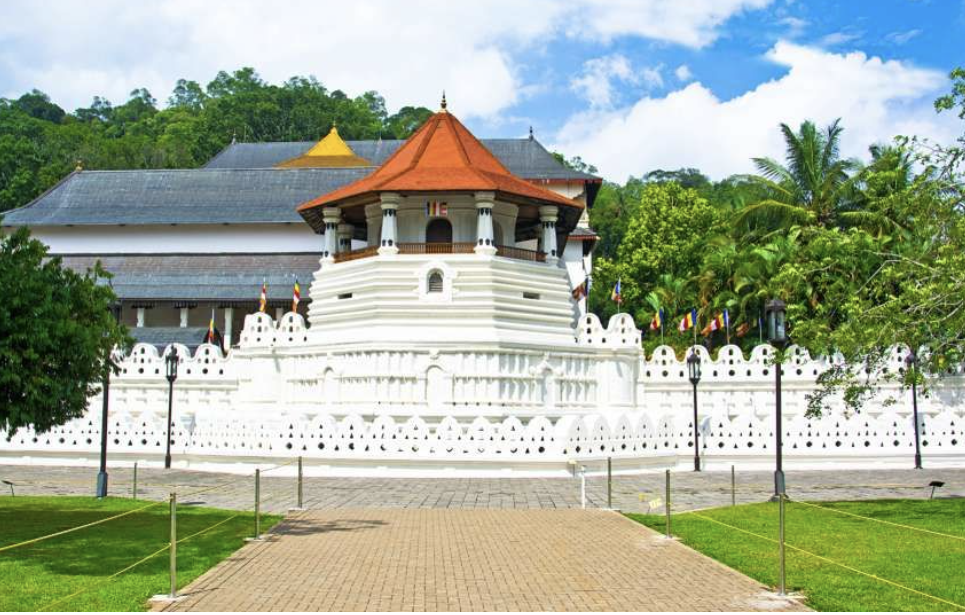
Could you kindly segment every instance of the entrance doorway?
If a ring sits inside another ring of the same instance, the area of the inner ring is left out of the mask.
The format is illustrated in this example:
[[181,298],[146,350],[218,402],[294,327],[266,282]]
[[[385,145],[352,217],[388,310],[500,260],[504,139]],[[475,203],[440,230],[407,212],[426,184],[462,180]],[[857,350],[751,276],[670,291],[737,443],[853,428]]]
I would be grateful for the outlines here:
[[431,220],[426,228],[426,243],[442,243],[451,244],[453,236],[452,225],[448,220],[440,218]]

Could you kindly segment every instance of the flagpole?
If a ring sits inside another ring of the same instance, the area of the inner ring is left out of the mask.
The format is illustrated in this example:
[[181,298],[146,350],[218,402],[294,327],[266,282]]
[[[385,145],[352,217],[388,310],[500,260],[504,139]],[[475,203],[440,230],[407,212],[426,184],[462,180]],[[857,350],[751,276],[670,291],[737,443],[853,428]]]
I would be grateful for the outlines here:
[[664,316],[662,310],[657,310],[660,315],[660,329],[661,341],[661,345],[664,345],[664,329],[665,325],[664,320]]

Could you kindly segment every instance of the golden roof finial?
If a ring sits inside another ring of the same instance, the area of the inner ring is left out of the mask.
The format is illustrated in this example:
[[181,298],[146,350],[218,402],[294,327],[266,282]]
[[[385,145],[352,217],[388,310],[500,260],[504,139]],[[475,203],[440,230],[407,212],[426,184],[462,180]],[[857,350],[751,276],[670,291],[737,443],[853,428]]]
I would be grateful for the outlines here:
[[442,93],[441,104],[441,111],[446,112],[447,110],[447,104],[446,97],[444,89]]
[[83,163],[81,159],[77,159],[76,161],[75,172],[79,172],[83,170]]

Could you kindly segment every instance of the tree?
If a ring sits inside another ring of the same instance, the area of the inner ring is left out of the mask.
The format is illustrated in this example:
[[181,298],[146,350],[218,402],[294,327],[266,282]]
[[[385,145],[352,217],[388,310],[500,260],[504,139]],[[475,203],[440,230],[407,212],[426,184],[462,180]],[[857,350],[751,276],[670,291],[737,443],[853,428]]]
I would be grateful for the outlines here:
[[52,103],[47,94],[35,89],[28,93],[21,96],[14,104],[19,108],[32,117],[56,123],[60,123],[63,119],[65,115],[65,111],[57,105]]
[[[609,291],[619,278],[622,284],[623,310],[635,315],[639,326],[648,322],[653,310],[652,302],[647,301],[648,296],[666,276],[683,279],[685,288],[690,288],[688,280],[697,270],[705,250],[708,238],[718,233],[723,223],[716,208],[693,189],[686,189],[673,182],[643,184],[638,204],[626,219],[626,230],[617,250],[615,259],[600,257],[594,277],[594,286],[598,289],[591,298],[591,307],[606,320],[618,307],[609,300]],[[681,284],[674,284],[675,305],[661,306],[675,310],[687,302],[693,308],[695,297],[692,290],[681,296]]]
[[20,428],[32,425],[41,432],[84,415],[90,396],[98,392],[100,383],[108,370],[117,368],[110,358],[114,346],[127,346],[130,342],[124,327],[115,322],[108,308],[115,297],[109,286],[101,284],[108,276],[99,266],[83,275],[62,267],[59,257],[48,258],[46,247],[22,228],[0,239],[0,285],[5,291],[0,306],[0,429],[12,434]]
[[852,186],[850,173],[855,167],[855,162],[841,159],[839,153],[839,141],[843,129],[837,120],[820,133],[811,121],[804,121],[797,133],[786,124],[780,124],[786,146],[785,165],[770,158],[755,158],[754,162],[760,174],[754,178],[766,191],[767,197],[743,209],[737,221],[742,224],[750,223],[759,235],[784,230],[793,225],[814,225],[825,226],[839,223],[841,215],[848,203]]

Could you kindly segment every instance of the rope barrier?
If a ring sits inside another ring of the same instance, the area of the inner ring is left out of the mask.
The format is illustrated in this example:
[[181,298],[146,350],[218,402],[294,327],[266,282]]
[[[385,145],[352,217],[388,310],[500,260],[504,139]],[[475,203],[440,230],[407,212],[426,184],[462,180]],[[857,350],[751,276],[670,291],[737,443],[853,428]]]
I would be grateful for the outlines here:
[[[785,542],[785,547],[847,570],[895,587],[953,607],[959,610],[965,611],[965,606],[921,591],[858,569],[817,554],[808,551]],[[695,512],[685,512],[680,514],[688,514],[772,543],[778,544],[777,540],[743,529]]]
[[[84,593],[102,586],[138,566],[163,553],[169,549],[171,545],[167,545],[162,548],[98,582],[48,604],[37,610],[45,611],[56,605],[60,604]],[[247,511],[237,513],[199,531],[179,539],[176,544],[181,544],[206,533],[235,519],[247,513]]]
[[2,552],[29,545],[60,536],[98,525],[158,506],[166,502],[156,502],[148,505],[89,523],[25,541],[2,547],[0,547],[0,552]]
[[875,518],[864,516],[838,509],[822,506],[807,502],[797,501],[792,503],[837,513],[857,518],[876,522],[896,527],[920,532],[961,541],[965,542],[965,537],[912,526]]
[[287,462],[270,467],[261,471],[262,474],[271,471],[284,467],[291,465],[297,462],[298,458],[297,457]]
[[102,586],[113,580],[119,576],[163,553],[169,549],[171,545],[166,545],[160,549],[136,562],[92,585],[89,585],[78,591],[54,601],[38,609],[38,611],[44,611],[49,610],[53,607],[78,596],[91,590]]
[[[187,498],[202,494],[208,493],[241,483],[248,480],[252,480],[250,476],[242,476],[236,479],[210,487],[205,487],[195,491],[184,493],[178,493],[178,496],[182,498]],[[177,492],[176,486],[173,491]]]

